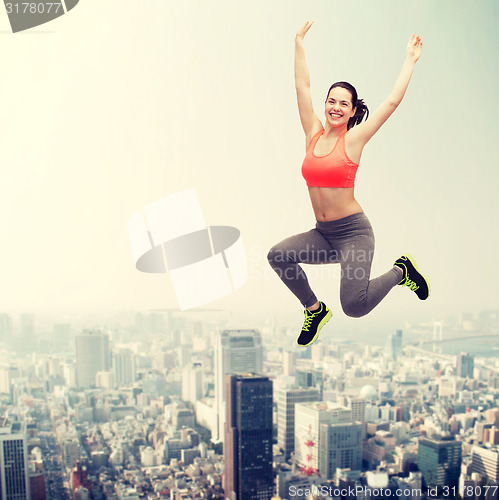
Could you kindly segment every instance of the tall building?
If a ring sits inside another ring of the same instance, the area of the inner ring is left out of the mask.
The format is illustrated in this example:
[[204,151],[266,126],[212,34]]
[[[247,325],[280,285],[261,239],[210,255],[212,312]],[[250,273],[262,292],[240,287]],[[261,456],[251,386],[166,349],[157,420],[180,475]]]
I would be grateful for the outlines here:
[[474,355],[467,353],[460,353],[457,357],[457,376],[464,378],[473,378],[474,374]]
[[296,361],[296,353],[291,351],[284,351],[283,354],[283,375],[286,376],[291,376],[295,375]]
[[12,366],[4,364],[0,364],[0,393],[10,395],[8,396],[12,397],[12,382],[14,378],[19,377],[19,370],[16,366]]
[[194,405],[199,400],[203,397],[203,371],[201,366],[199,363],[195,363],[190,366],[185,366],[182,371],[182,397],[183,401],[190,402]]
[[454,437],[429,438],[429,437],[420,438],[418,449],[418,466],[423,475],[426,486],[432,488],[436,487],[440,488],[446,486],[451,487],[458,487],[460,472],[462,452],[462,446],[460,441],[456,441]]
[[76,354],[76,383],[78,387],[84,387],[95,386],[96,382],[96,373],[102,371],[109,371],[110,365],[109,336],[100,332],[92,331],[86,331],[83,333],[75,336]]
[[25,500],[30,498],[29,477],[29,473],[27,457],[27,440],[23,426],[19,423],[13,423],[12,425],[0,428],[0,498],[8,500]]
[[113,352],[113,367],[115,383],[119,386],[124,387],[132,385],[135,381],[135,376],[136,370],[134,354],[128,349],[121,349]]
[[272,383],[267,377],[251,374],[234,375],[226,374],[226,416],[224,450],[224,461],[225,465],[224,478],[225,499],[234,500],[271,500],[273,489],[272,451],[273,437],[272,408],[273,404]]
[[322,477],[329,480],[333,479],[337,469],[349,469],[352,471],[360,471],[362,467],[362,452],[363,424],[360,422],[346,422],[342,423],[329,423],[320,425],[318,442],[320,447],[319,460],[319,471]]
[[182,368],[186,366],[190,363],[191,355],[191,349],[187,348],[187,347],[183,345],[179,347],[178,347],[176,351],[177,351],[177,367]]
[[[352,422],[352,410],[332,402],[311,402],[309,403],[298,403],[295,407],[295,461],[297,465],[309,467],[315,469],[319,469],[321,462],[321,454],[324,448],[324,443],[320,443],[320,428],[322,424],[348,424]],[[311,441],[314,442],[314,446],[310,447],[306,444]],[[324,471],[320,471],[322,476]]]
[[367,402],[364,398],[349,396],[345,396],[344,400],[344,404],[352,411],[352,422],[361,422],[363,429],[363,438],[365,438],[366,432],[366,408]]
[[472,449],[471,471],[479,474],[485,477],[488,482],[499,484],[499,454],[497,449],[491,449],[474,445]]
[[289,389],[285,388],[278,391],[278,396],[277,400],[278,408],[278,446],[284,450],[285,460],[289,459],[295,448],[295,404],[299,403],[319,401],[320,399],[319,391],[314,388],[299,388]]
[[403,330],[396,330],[394,334],[390,334],[387,339],[386,347],[387,351],[391,356],[393,360],[397,360],[402,352],[403,334]]
[[215,408],[216,414],[214,428],[212,431],[212,441],[223,441],[224,437],[225,405],[225,386],[224,382],[226,374],[255,373],[261,373],[263,370],[263,349],[260,331],[255,330],[223,330],[217,336],[217,340],[215,350]]

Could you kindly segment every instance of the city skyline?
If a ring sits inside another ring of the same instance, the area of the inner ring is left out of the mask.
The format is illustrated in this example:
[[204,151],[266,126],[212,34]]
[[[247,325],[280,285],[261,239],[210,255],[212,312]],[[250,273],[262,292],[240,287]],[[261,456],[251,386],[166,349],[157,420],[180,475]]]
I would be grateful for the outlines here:
[[[29,484],[44,498],[42,489],[62,499],[85,488],[114,499],[162,490],[164,496],[174,491],[178,498],[194,498],[202,492],[226,499],[242,480],[256,498],[292,498],[305,488],[354,488],[358,500],[368,499],[374,490],[389,489],[396,498],[422,500],[421,491],[429,491],[428,498],[435,498],[437,493],[494,488],[495,468],[499,460],[499,357],[484,357],[464,352],[450,356],[441,346],[414,345],[411,334],[401,329],[389,336],[388,347],[345,341],[334,344],[318,341],[310,349],[288,347],[294,337],[292,329],[273,328],[268,336],[257,330],[227,330],[223,324],[213,326],[181,317],[137,316],[129,323],[105,333],[69,328],[69,338],[60,338],[69,325],[54,323],[52,342],[42,351],[1,351],[0,376],[0,413],[4,415],[0,429],[27,425]],[[459,326],[471,336],[480,328],[497,326],[498,316],[484,313],[477,318],[461,315]],[[224,443],[218,440],[212,409],[227,411]],[[102,361],[98,366],[86,366],[88,351],[94,351]],[[218,401],[223,383],[231,387],[222,406]],[[79,364],[89,372],[86,380],[78,381]],[[415,492],[404,496],[393,494],[397,489]],[[8,318],[2,315],[0,325],[9,325]],[[429,333],[439,340],[438,328]],[[255,477],[262,480],[255,490]],[[225,495],[222,476],[227,478]],[[274,463],[268,470],[262,465]]]

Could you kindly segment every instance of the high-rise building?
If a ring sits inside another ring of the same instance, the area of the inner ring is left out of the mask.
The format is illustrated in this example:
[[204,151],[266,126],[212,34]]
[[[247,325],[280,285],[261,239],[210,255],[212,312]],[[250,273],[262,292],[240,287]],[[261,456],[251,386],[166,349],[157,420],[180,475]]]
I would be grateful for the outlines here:
[[29,477],[29,473],[27,457],[27,438],[22,424],[14,422],[11,426],[0,427],[0,498],[12,500],[25,500],[30,498]]
[[121,349],[113,352],[113,364],[114,378],[115,382],[118,386],[125,387],[132,385],[135,381],[135,372],[136,368],[134,354],[128,349]]
[[499,454],[497,449],[491,449],[474,445],[472,449],[471,471],[479,474],[487,478],[488,481],[494,483],[499,483]]
[[291,376],[295,375],[296,363],[296,353],[292,351],[284,351],[283,354],[283,375],[286,376]]
[[[352,422],[352,411],[346,407],[330,402],[312,402],[308,403],[298,403],[295,407],[295,461],[297,465],[304,466],[314,469],[318,469],[321,463],[321,459],[320,455],[323,450],[324,444],[319,441],[320,437],[320,428],[321,424],[348,424]],[[309,446],[310,441],[314,443],[314,446]],[[321,475],[324,471],[320,471]]]
[[363,438],[365,438],[366,432],[366,408],[367,402],[364,398],[349,396],[344,396],[344,403],[352,412],[352,422],[359,422],[362,424],[363,432]]
[[462,454],[462,446],[460,441],[456,441],[454,437],[448,437],[432,438],[426,437],[420,438],[418,449],[418,466],[423,475],[426,486],[433,488],[435,487],[440,488],[445,486],[457,488],[459,480]]
[[191,402],[193,405],[203,397],[203,371],[201,366],[199,363],[195,363],[190,366],[185,366],[182,371],[182,399],[187,402]]
[[226,415],[224,449],[224,461],[225,465],[224,478],[225,498],[232,500],[270,500],[273,492],[272,449],[273,438],[272,409],[273,404],[272,383],[267,377],[251,374],[234,375],[226,374]]
[[182,368],[186,366],[190,363],[191,353],[191,349],[188,348],[184,345],[181,346],[176,349],[177,353],[177,367]]
[[362,467],[362,452],[363,424],[360,422],[347,422],[343,423],[332,423],[320,425],[318,442],[320,447],[319,460],[319,470],[322,477],[329,480],[333,478],[337,469],[349,469],[353,471],[360,471]]
[[8,365],[4,364],[0,364],[0,393],[6,394],[12,397],[12,382],[14,378],[19,377],[19,369],[15,366]]
[[86,331],[83,333],[75,336],[76,352],[76,383],[78,387],[84,387],[95,386],[96,382],[96,373],[102,371],[109,371],[110,365],[109,336],[103,333],[94,331]]
[[474,355],[467,353],[460,353],[457,357],[457,376],[464,378],[473,378],[474,374]]
[[396,330],[394,334],[389,334],[387,339],[386,346],[387,353],[391,355],[392,359],[396,361],[402,352],[403,332],[402,330]]
[[284,450],[285,460],[288,460],[294,451],[295,443],[295,403],[320,401],[319,391],[314,388],[299,388],[289,389],[285,388],[278,391],[278,396],[277,400],[278,408],[278,445]]
[[46,490],[45,477],[43,471],[43,464],[41,460],[39,461],[28,461],[29,473],[30,495],[30,500],[46,500]]
[[76,368],[75,364],[73,360],[67,360],[62,363],[62,371],[65,382],[68,387],[76,387]]
[[79,440],[75,437],[71,437],[62,442],[62,454],[63,462],[66,468],[72,470],[80,458],[81,450]]
[[215,409],[216,413],[215,422],[215,427],[212,431],[212,441],[223,441],[224,437],[225,405],[225,387],[224,382],[226,374],[255,373],[261,373],[263,370],[263,349],[260,331],[255,330],[225,330],[220,332],[217,336],[215,351]]

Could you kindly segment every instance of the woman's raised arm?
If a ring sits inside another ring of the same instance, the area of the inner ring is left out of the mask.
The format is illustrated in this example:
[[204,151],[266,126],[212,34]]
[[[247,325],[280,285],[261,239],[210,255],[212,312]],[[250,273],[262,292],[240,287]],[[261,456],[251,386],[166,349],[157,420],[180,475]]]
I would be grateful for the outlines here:
[[413,34],[408,43],[406,57],[401,71],[391,92],[388,97],[376,111],[364,122],[352,128],[350,132],[352,141],[358,141],[363,147],[369,140],[379,129],[395,110],[403,99],[413,72],[416,63],[420,57],[423,44],[420,37]]
[[297,94],[297,99],[301,123],[307,138],[307,147],[313,135],[322,129],[322,125],[314,111],[310,91],[310,77],[307,65],[304,46],[304,37],[314,22],[307,22],[298,30],[295,39],[295,57],[294,61],[295,77],[295,86]]

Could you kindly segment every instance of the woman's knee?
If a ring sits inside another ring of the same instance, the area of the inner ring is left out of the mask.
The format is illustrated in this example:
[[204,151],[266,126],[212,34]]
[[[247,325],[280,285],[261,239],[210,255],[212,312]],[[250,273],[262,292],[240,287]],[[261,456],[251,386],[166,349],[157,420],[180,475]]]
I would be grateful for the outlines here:
[[277,246],[277,245],[270,249],[267,255],[267,259],[268,261],[271,265],[275,262],[278,262],[280,258],[280,256],[279,258],[280,252]]
[[267,259],[271,265],[276,264],[278,265],[287,262],[292,262],[293,260],[291,257],[289,250],[286,249],[278,244],[272,247],[269,251],[267,255]]
[[347,316],[355,318],[359,318],[365,316],[369,311],[366,306],[362,301],[346,300],[341,301],[342,308],[344,312]]

